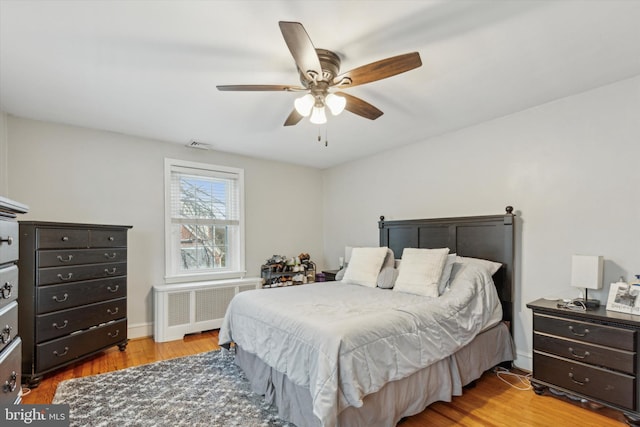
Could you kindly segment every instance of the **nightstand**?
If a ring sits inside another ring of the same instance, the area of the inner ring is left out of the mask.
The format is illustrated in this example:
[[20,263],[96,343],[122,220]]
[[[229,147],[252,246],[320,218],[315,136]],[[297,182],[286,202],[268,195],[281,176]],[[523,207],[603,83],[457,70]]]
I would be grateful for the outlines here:
[[322,273],[323,273],[325,277],[325,281],[335,281],[336,274],[337,274],[339,270],[323,270]]
[[597,309],[585,311],[576,311],[557,307],[559,301],[541,299],[526,305],[533,311],[533,374],[531,382],[536,394],[543,394],[547,387],[622,411],[631,425],[640,425],[640,383],[639,379],[640,329],[640,316],[608,311],[602,306]]

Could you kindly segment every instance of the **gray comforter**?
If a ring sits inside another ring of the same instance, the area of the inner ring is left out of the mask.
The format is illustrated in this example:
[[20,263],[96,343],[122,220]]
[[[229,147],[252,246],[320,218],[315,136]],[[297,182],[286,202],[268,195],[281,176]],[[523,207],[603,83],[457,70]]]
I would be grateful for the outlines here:
[[293,383],[309,389],[312,397],[314,413],[326,427],[334,427],[338,413],[348,406],[361,407],[363,397],[378,390],[388,382],[404,378],[429,365],[450,355],[470,342],[479,332],[501,320],[501,309],[491,277],[476,270],[463,267],[445,294],[438,298],[418,296],[394,291],[336,282],[319,283],[302,286],[242,292],[234,297],[227,311],[219,335],[220,344],[236,343],[245,350],[256,355],[273,368],[285,374]]

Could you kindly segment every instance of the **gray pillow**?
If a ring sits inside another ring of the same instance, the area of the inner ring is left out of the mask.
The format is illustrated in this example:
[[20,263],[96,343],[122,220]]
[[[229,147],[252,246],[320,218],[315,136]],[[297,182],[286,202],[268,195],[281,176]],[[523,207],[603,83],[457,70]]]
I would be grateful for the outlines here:
[[335,276],[335,281],[341,281],[343,278],[346,271],[347,266],[345,264],[345,267],[344,267],[337,272]]
[[398,275],[398,270],[393,267],[385,266],[380,272],[377,279],[377,287],[384,289],[392,289],[395,283],[396,279]]

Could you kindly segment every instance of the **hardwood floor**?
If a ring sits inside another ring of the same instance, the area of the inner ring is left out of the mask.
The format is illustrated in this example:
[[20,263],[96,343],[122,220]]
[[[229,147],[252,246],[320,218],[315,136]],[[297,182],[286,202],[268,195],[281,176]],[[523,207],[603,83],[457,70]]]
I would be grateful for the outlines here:
[[[421,413],[408,418],[399,425],[400,427],[501,426],[568,426],[573,425],[607,427],[618,427],[625,425],[622,417],[619,413],[605,409],[593,410],[581,404],[547,395],[538,397],[532,390],[520,391],[504,383],[492,373],[486,373],[477,382],[475,387],[466,389],[463,396],[455,397],[451,403],[441,402],[434,403]],[[187,336],[182,340],[165,343],[155,343],[152,338],[131,340],[125,352],[120,352],[116,347],[86,361],[67,367],[45,377],[39,386],[23,397],[23,404],[51,403],[58,383],[63,380],[108,372],[129,367],[212,350],[219,348],[217,331],[210,331],[200,334]]]

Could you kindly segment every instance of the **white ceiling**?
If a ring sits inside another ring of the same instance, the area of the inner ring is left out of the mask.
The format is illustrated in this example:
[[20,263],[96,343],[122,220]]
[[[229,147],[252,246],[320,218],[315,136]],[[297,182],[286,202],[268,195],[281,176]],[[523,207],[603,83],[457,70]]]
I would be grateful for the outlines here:
[[[324,168],[452,131],[640,74],[640,1],[379,1],[265,1],[50,1],[0,0],[0,109],[12,115],[112,131],[181,144],[194,140],[211,144],[214,149]],[[304,121],[294,127],[282,127],[298,94],[283,92],[219,92],[216,84],[299,84],[297,70],[277,25],[280,20],[302,22],[316,47],[333,50],[342,57],[341,72],[387,57],[418,50],[424,66],[403,74],[347,90],[383,110],[385,114],[374,122],[346,112],[320,127]],[[329,141],[328,147],[317,141],[319,130]]]

